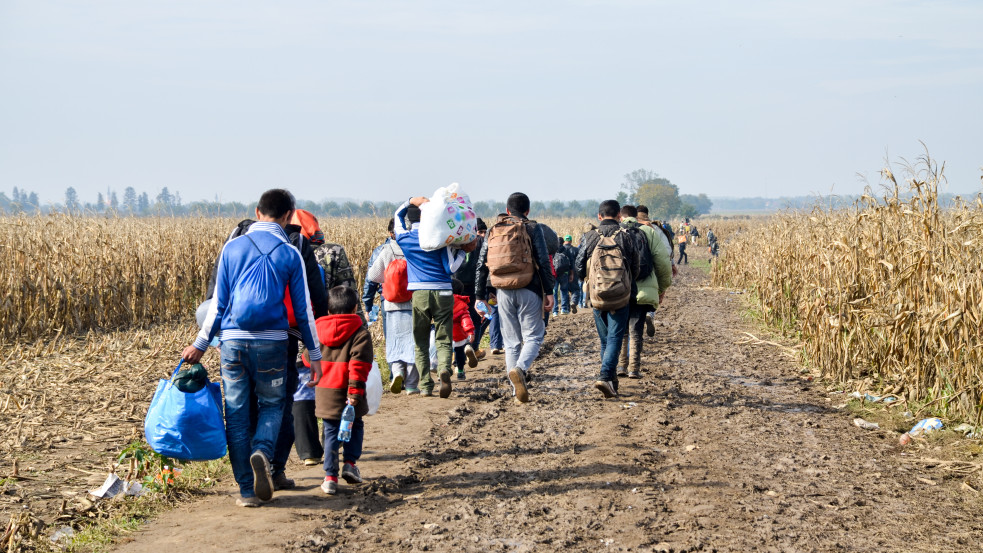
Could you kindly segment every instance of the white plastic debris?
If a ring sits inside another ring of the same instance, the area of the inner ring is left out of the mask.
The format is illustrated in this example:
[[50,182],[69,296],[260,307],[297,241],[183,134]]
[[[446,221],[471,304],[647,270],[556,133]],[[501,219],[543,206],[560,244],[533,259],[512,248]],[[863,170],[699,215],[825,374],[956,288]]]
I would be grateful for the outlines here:
[[854,425],[858,427],[866,430],[870,430],[879,429],[879,424],[874,422],[870,422],[865,420],[861,418],[855,418],[853,421]]
[[119,478],[115,473],[110,473],[103,484],[97,489],[88,491],[90,494],[98,498],[108,499],[113,497],[124,491],[124,481]]

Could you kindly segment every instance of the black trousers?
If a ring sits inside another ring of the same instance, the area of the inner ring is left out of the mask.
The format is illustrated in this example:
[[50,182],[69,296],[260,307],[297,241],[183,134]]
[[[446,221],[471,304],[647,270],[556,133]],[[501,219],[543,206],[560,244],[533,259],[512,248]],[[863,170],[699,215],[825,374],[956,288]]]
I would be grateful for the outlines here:
[[324,452],[315,412],[315,400],[304,400],[302,401],[294,401],[292,409],[295,438],[295,445],[298,456],[301,460],[310,459],[322,460]]

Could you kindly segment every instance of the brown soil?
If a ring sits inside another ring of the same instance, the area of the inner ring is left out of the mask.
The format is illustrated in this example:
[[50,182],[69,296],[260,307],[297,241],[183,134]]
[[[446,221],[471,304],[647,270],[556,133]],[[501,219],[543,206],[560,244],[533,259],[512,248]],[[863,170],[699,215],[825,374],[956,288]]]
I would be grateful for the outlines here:
[[657,314],[657,334],[645,343],[643,380],[621,380],[622,398],[603,400],[592,384],[599,365],[599,346],[591,315],[583,312],[552,321],[530,388],[532,402],[521,406],[510,398],[500,356],[492,356],[455,386],[451,399],[385,396],[380,414],[366,419],[365,454],[359,464],[367,484],[341,487],[339,495],[330,498],[319,492],[322,470],[294,464],[290,471],[300,489],[278,493],[272,502],[255,510],[236,508],[231,481],[200,500],[164,514],[117,549],[122,552],[158,552],[175,545],[185,551],[599,551],[971,551],[983,543],[983,511],[977,491],[925,463],[897,446],[897,433],[857,429],[846,411],[836,410],[824,387],[807,379],[793,359],[771,344],[746,344],[744,332],[758,332],[741,319],[743,296],[707,287],[704,270],[686,265]]

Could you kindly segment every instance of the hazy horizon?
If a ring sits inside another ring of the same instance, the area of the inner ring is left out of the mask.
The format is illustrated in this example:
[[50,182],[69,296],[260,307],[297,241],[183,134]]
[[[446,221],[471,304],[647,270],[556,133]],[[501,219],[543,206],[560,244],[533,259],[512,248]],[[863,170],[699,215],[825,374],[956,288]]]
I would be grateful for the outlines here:
[[891,1],[806,3],[785,1],[687,2],[624,0],[489,4],[452,1],[287,3],[176,0],[166,3],[114,0],[95,3],[8,1],[0,3],[0,74],[5,95],[0,110],[0,191],[17,187],[37,192],[43,203],[64,202],[64,190],[72,185],[85,202],[112,188],[119,196],[128,185],[152,195],[165,186],[185,200],[253,201],[267,188],[281,186],[315,202],[333,195],[395,201],[457,181],[476,200],[497,200],[518,189],[541,200],[614,197],[624,174],[643,167],[673,181],[683,194],[763,198],[861,193],[860,174],[876,185],[884,160],[915,159],[924,152],[920,140],[946,168],[949,193],[972,194],[980,190],[983,77],[983,4],[968,2]]

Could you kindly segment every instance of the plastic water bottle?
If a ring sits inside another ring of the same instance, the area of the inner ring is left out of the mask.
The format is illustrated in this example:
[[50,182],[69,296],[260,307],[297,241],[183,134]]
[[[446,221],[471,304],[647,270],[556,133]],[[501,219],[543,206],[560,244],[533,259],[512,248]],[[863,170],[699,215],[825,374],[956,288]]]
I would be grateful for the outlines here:
[[338,440],[342,442],[348,442],[350,441],[353,424],[355,417],[355,411],[353,406],[348,404],[343,411],[339,427],[338,436]]
[[378,305],[374,306],[373,306],[369,314],[369,322],[370,324],[375,322],[378,320],[379,312],[379,306]]

